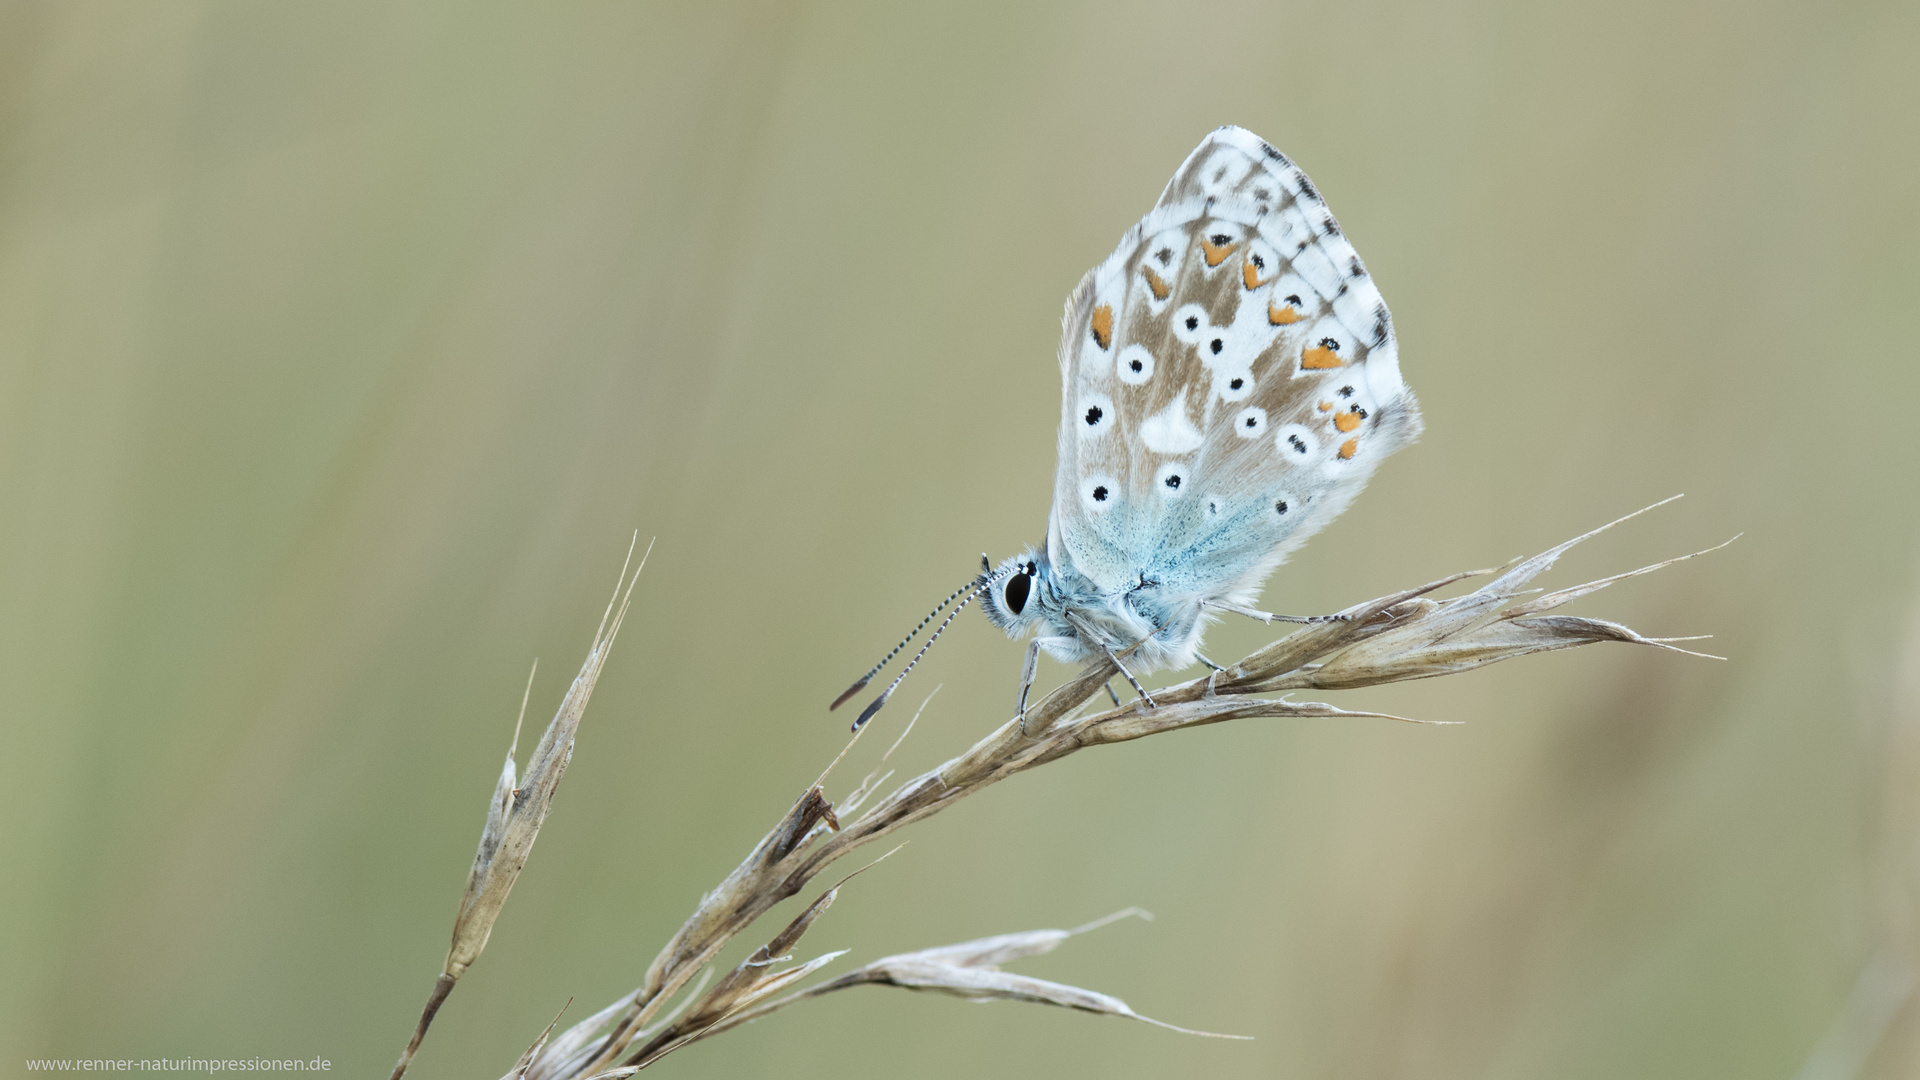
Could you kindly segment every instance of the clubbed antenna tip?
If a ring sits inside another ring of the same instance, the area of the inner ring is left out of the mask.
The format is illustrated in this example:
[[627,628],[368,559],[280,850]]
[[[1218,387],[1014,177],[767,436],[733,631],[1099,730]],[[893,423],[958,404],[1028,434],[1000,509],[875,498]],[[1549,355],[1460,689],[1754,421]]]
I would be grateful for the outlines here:
[[[870,680],[870,676],[858,680],[846,690],[836,697],[829,707],[829,711],[836,710],[843,704],[867,686]],[[860,725],[856,724],[856,729]]]
[[[892,688],[890,687],[868,705],[856,719],[852,725],[851,730],[857,732],[875,715],[884,707],[892,692]],[[848,697],[854,692],[849,691]]]

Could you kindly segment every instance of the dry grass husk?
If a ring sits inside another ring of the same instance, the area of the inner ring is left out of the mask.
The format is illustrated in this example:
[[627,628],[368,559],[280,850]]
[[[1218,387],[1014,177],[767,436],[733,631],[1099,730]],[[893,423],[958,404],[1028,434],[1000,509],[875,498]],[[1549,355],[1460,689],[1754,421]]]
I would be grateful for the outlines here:
[[[391,1074],[392,1080],[402,1078],[439,1009],[457,982],[484,951],[494,924],[532,849],[571,758],[579,725],[628,609],[632,588],[650,553],[651,543],[629,579],[628,573],[637,535],[584,663],[532,753],[524,775],[516,779],[516,753],[520,730],[519,721],[485,817],[481,838],[456,917],[448,953],[411,1038]],[[520,713],[523,720],[527,701],[524,695]]]
[[[1145,1020],[1116,997],[999,971],[1001,962],[1051,949],[1072,932],[1033,931],[888,957],[813,987],[776,996],[841,954],[832,953],[790,966],[791,950],[837,895],[838,885],[824,892],[778,934],[703,993],[688,993],[677,1018],[662,1011],[734,938],[779,903],[796,895],[836,860],[993,784],[1090,747],[1231,720],[1263,717],[1400,718],[1260,695],[1312,689],[1347,689],[1462,672],[1519,656],[1611,640],[1693,654],[1665,639],[1646,637],[1616,622],[1547,613],[1626,577],[1655,571],[1691,555],[1549,593],[1526,586],[1568,549],[1619,521],[1498,569],[1461,573],[1347,608],[1339,620],[1311,624],[1286,635],[1219,672],[1154,692],[1152,705],[1140,700],[1099,712],[1085,710],[1118,670],[1102,659],[1031,707],[1023,720],[1011,718],[957,757],[900,784],[861,814],[874,785],[870,779],[836,806],[816,781],[721,883],[711,890],[653,960],[636,990],[548,1042],[544,1034],[507,1075],[508,1080],[554,1080],[629,1075],[679,1048],[813,997],[857,985],[886,985],[984,999],[1023,1000]],[[1456,582],[1490,575],[1491,580],[1464,595],[1434,600],[1432,594]]]

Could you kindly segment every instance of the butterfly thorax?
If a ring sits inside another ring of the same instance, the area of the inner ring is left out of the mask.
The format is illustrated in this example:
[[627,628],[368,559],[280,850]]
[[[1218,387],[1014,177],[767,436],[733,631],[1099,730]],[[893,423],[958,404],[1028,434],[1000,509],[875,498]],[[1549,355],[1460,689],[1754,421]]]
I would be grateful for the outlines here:
[[1192,664],[1206,620],[1201,598],[1171,589],[1151,570],[1142,571],[1128,587],[1117,590],[1103,589],[1070,565],[1053,564],[1044,550],[1031,549],[1003,563],[994,576],[1002,578],[981,599],[988,619],[1015,639],[1037,632],[1042,648],[1059,661],[1073,663],[1101,655],[1107,648],[1124,655],[1128,669],[1141,671]]

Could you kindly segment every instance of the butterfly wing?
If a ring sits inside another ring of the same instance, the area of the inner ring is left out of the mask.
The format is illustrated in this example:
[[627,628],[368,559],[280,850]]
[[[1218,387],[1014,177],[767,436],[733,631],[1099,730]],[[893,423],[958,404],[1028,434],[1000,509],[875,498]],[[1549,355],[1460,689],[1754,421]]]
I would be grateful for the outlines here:
[[1055,565],[1070,564],[1105,593],[1123,592],[1145,577],[1175,594],[1245,602],[1267,572],[1350,503],[1381,460],[1419,434],[1418,408],[1400,376],[1390,315],[1365,267],[1307,177],[1277,150],[1243,129],[1223,126],[1195,148],[1149,214],[1124,235],[1116,251],[1084,278],[1067,303],[1061,350],[1063,412],[1048,552]]

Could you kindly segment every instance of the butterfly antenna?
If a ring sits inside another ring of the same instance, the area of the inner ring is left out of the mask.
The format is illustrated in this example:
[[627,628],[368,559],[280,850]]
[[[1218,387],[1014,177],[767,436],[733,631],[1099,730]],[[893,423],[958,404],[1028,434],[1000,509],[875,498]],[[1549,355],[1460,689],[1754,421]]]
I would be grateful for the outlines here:
[[943,620],[915,655],[882,693],[871,702],[854,721],[852,728],[856,732],[884,707],[890,696],[932,646],[945,629],[968,603],[987,592],[1017,568],[1009,567],[998,573],[977,578],[969,587],[959,591],[968,593]]
[[923,619],[916,627],[864,675],[836,698],[829,706],[830,711],[835,710],[867,686],[871,679],[877,674],[897,655],[936,617],[964,593],[981,585],[983,574],[972,579],[966,584],[955,590]]

